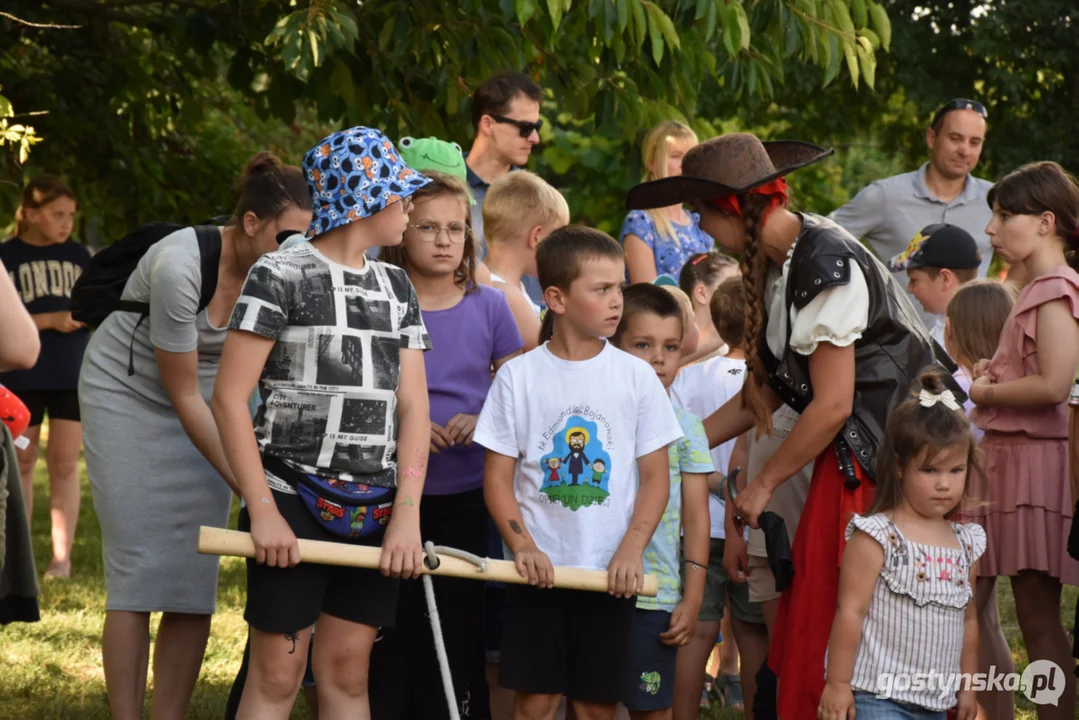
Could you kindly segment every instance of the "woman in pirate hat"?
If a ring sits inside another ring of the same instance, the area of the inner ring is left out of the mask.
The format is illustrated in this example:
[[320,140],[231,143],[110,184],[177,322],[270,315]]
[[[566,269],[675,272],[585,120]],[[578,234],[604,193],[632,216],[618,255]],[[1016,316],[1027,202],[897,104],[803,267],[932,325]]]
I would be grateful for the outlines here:
[[[704,421],[712,448],[751,429],[771,433],[771,414],[785,403],[802,415],[792,431],[734,502],[735,517],[755,528],[776,487],[815,460],[809,495],[793,543],[795,579],[782,596],[768,663],[780,679],[778,714],[786,720],[815,718],[825,682],[824,659],[836,607],[845,528],[854,513],[864,513],[873,499],[878,449],[889,410],[906,399],[919,372],[936,362],[934,343],[908,298],[886,267],[840,226],[822,216],[789,210],[785,175],[828,157],[833,151],[797,140],[764,143],[749,133],[723,135],[696,146],[683,159],[683,175],[642,184],[630,190],[626,207],[637,210],[691,202],[701,217],[700,225],[725,251],[741,256],[741,269],[747,292],[746,333],[748,378],[741,394]],[[947,365],[951,364],[942,350],[936,350]]]

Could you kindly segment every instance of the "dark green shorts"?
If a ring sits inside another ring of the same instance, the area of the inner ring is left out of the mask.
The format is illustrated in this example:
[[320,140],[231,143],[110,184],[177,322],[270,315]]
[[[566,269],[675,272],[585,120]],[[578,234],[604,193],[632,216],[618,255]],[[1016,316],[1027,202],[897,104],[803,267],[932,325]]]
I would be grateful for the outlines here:
[[[729,601],[733,618],[742,622],[764,624],[765,620],[759,604],[749,601],[748,584],[731,581],[723,564],[724,540],[712,538],[710,542],[708,567],[703,600],[698,619],[702,622],[714,622],[723,620],[725,604]],[[685,563],[681,564],[684,572]]]

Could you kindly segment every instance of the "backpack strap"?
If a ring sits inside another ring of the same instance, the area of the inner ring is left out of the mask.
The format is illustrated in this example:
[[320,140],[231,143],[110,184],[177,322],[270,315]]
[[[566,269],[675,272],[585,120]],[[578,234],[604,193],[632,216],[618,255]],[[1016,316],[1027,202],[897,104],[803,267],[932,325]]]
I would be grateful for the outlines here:
[[[219,264],[222,246],[221,234],[216,226],[200,225],[194,227],[199,247],[201,271],[201,290],[198,311],[204,310],[212,299],[217,287]],[[138,313],[140,316],[132,332],[129,348],[128,376],[134,376],[134,351],[135,335],[140,325],[149,315],[149,304],[130,301],[120,301],[115,309]]]
[[211,301],[217,289],[219,265],[222,249],[222,237],[218,228],[210,225],[199,225],[194,227],[197,236],[200,254],[201,272],[201,291],[198,309],[200,311],[206,308]]

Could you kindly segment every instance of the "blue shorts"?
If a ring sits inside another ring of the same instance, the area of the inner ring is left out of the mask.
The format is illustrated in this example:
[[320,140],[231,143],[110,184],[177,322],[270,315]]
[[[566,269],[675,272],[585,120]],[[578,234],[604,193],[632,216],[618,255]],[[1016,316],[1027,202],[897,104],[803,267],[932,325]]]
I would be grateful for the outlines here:
[[872,693],[854,692],[856,716],[858,720],[945,720],[947,712],[930,710],[907,703],[901,703],[891,699],[879,698]]
[[637,712],[664,710],[673,706],[675,669],[678,647],[663,644],[658,636],[669,629],[672,613],[661,610],[651,610],[636,608],[634,616],[628,678],[629,682],[623,702],[627,709]]

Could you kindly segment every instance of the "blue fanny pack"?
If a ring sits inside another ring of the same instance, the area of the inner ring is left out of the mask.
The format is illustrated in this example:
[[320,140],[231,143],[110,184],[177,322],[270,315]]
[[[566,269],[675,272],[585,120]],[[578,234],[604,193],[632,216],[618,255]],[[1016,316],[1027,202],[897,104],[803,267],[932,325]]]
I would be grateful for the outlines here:
[[383,533],[391,515],[396,491],[392,489],[304,473],[295,470],[275,458],[263,457],[264,468],[282,479],[295,489],[307,510],[323,529],[335,536],[344,539],[369,539],[377,537]]

